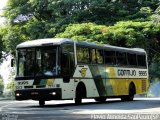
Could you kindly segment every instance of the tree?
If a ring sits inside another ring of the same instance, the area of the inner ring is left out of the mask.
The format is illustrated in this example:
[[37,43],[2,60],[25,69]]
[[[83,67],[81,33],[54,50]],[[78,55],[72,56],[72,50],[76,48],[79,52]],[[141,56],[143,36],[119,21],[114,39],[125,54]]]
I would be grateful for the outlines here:
[[92,23],[72,24],[69,25],[64,32],[57,34],[56,37],[70,38],[76,40],[88,41],[102,43],[119,46],[133,48],[137,47],[142,48],[143,48],[148,52],[149,58],[149,63],[153,62],[155,60],[160,58],[159,54],[160,50],[160,36],[159,38],[160,31],[160,27],[156,25],[149,21],[147,22],[139,22],[128,21],[124,22],[118,22],[112,26],[108,26],[97,25]]
[[[159,52],[159,35],[159,28],[151,24],[151,18],[152,12],[156,10],[158,6],[159,0],[19,0],[8,0],[7,6],[4,15],[8,21],[6,27],[2,28],[4,32],[0,32],[0,41],[2,41],[0,50],[4,50],[10,52],[15,53],[16,45],[24,41],[42,38],[57,37],[69,37],[69,38],[85,40],[95,42],[106,43],[114,45],[132,47],[140,47],[144,48],[149,51],[150,55],[158,58],[159,56],[155,51]],[[76,35],[65,35],[71,30]],[[77,26],[77,29],[73,29],[74,26]],[[79,33],[75,33],[80,29]],[[84,28],[88,26],[91,28]],[[117,22],[122,21],[124,22]],[[80,24],[79,26],[76,25]]]
[[157,24],[160,24],[160,3],[159,1],[159,5],[156,10],[155,10],[153,15],[152,16],[153,22]]
[[22,27],[18,25],[13,25],[15,26],[10,25],[6,25],[3,29],[4,33],[3,34],[2,40],[5,47],[5,52],[10,52],[11,50],[11,53],[15,53],[15,51],[16,45],[26,40],[27,39],[28,39],[26,35],[24,34],[23,33],[23,27]]
[[0,77],[0,95],[4,94],[3,93],[4,88],[4,84],[1,76]]
[[13,93],[14,91],[14,81],[10,81],[12,82],[8,83],[6,88],[12,91]]
[[2,52],[4,49],[4,45],[2,39],[3,35],[2,28],[0,28],[0,63],[1,65],[3,55]]
[[27,22],[31,20],[32,18],[36,18],[39,21],[45,21],[55,23],[62,26],[63,25],[76,22],[81,23],[86,21],[89,22],[94,22],[100,24],[114,23],[121,20],[127,20],[131,19],[144,18],[148,17],[149,14],[150,16],[150,11],[154,11],[158,6],[157,4],[160,0],[150,0],[152,1],[146,0],[94,0],[20,0],[22,1],[14,0],[8,0],[7,9],[4,15],[10,22],[14,24],[14,23],[18,24]]
[[56,37],[69,38],[73,39],[74,40],[88,41],[93,42],[104,43],[104,39],[105,39],[104,33],[106,33],[108,29],[107,26],[94,24],[95,23],[84,23],[80,24],[71,24],[67,27],[65,31],[56,35]]
[[149,68],[149,73],[151,82],[152,81],[154,81],[154,79],[158,79],[160,82],[160,76],[159,78],[160,74],[160,71],[159,73],[160,67],[160,62],[159,61],[156,61],[152,62]]
[[9,83],[7,84],[6,89],[8,89],[10,94],[6,93],[10,96],[11,94],[11,100],[14,95],[15,86],[14,81],[15,72],[15,68],[10,68],[9,72],[10,70],[10,72],[8,80]]

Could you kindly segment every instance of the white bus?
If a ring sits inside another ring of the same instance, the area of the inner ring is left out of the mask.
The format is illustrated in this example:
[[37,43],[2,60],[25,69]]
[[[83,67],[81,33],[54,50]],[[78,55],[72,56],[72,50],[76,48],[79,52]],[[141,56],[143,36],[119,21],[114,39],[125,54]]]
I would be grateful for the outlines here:
[[75,99],[75,104],[80,104],[83,98],[93,98],[97,101],[104,101],[108,98],[115,98],[119,97],[124,101],[129,100],[133,100],[135,94],[146,94],[148,89],[148,74],[147,57],[146,53],[143,49],[135,48],[132,49],[107,45],[98,45],[93,43],[78,41],[74,41],[69,39],[61,38],[56,38],[54,39],[42,39],[30,41],[25,42],[18,45],[16,49],[16,66],[15,89],[15,96],[16,100],[28,100],[26,99],[38,100],[41,106],[45,105],[45,101],[52,100],[60,100]]

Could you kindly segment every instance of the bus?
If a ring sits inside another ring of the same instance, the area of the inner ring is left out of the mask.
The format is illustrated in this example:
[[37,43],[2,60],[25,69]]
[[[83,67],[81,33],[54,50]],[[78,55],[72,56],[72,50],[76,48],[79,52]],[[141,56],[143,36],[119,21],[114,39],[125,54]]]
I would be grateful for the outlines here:
[[15,100],[26,100],[30,99],[39,101],[39,105],[41,106],[45,105],[45,101],[54,100],[69,100],[74,99],[76,104],[81,104],[83,98],[90,98],[95,99],[95,101],[103,102],[110,98],[121,98],[122,101],[132,101],[135,94],[146,94],[148,89],[149,84],[148,79],[148,70],[147,57],[146,53],[144,49],[136,48],[128,48],[106,45],[96,44],[88,42],[82,41],[75,41],[70,39],[62,38],[47,38],[24,42],[16,46],[16,66],[15,89]]

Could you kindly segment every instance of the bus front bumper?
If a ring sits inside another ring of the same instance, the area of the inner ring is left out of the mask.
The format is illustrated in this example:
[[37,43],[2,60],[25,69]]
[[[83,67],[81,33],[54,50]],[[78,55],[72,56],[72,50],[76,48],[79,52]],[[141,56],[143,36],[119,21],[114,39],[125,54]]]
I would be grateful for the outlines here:
[[62,95],[61,97],[62,93],[61,88],[55,88],[53,89],[34,89],[20,90],[16,90],[15,93],[15,99],[18,100],[26,100],[30,99],[35,100],[47,100],[45,101],[50,100],[58,100],[62,99]]

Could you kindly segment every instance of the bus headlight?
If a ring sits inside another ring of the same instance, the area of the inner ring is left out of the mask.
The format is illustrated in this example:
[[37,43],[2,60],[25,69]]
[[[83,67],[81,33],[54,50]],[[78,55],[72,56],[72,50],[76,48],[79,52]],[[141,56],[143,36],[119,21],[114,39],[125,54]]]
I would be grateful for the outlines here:
[[18,98],[21,94],[20,93],[16,93],[16,95]]
[[56,95],[56,92],[51,92],[53,93],[49,93],[52,95]]

